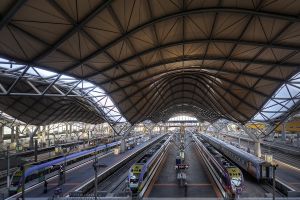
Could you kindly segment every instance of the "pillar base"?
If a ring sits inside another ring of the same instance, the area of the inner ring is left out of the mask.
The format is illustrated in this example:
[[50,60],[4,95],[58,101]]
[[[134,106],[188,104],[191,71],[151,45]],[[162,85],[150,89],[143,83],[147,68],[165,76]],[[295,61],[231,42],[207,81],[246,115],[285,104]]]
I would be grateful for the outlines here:
[[121,153],[125,152],[126,150],[126,144],[125,139],[122,139],[121,142],[120,149]]
[[300,133],[297,133],[297,147],[300,148]]
[[3,139],[4,133],[4,126],[1,126],[0,129],[0,144],[1,146],[4,142],[4,137]]
[[286,122],[283,122],[282,124],[281,133],[281,137],[282,141],[286,141],[286,132],[285,128]]
[[34,149],[34,142],[33,137],[30,137],[29,144],[29,149],[32,149],[30,150]]

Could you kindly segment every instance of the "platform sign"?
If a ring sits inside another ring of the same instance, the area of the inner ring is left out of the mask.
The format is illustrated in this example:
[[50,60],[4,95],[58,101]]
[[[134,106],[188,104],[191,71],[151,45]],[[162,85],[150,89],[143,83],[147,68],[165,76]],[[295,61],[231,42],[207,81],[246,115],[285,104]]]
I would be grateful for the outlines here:
[[70,192],[69,195],[71,197],[84,197],[84,195],[82,191],[73,191],[75,192]]
[[189,165],[187,164],[180,164],[175,167],[178,169],[188,169],[189,167]]
[[180,151],[179,154],[180,157],[183,161],[185,156],[184,154],[184,151]]
[[17,145],[19,146],[16,146],[16,151],[19,152],[23,150],[23,147],[21,145]]
[[274,162],[273,161],[273,155],[265,154],[265,160],[270,163]]

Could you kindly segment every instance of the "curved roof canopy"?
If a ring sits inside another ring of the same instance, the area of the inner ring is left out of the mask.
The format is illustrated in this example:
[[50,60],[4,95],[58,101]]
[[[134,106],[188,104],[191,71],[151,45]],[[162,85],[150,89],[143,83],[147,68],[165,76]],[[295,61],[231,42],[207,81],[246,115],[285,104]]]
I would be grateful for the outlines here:
[[[9,59],[90,81],[104,89],[111,97],[127,120],[133,123],[149,119],[157,120],[162,112],[178,106],[187,111],[195,107],[195,113],[202,113],[197,110],[203,110],[215,119],[221,117],[240,122],[246,122],[255,116],[280,86],[299,71],[300,56],[299,52],[300,46],[300,1],[286,0],[271,1],[263,0],[163,0],[117,0],[113,1],[85,0],[64,0],[60,1],[50,0],[18,0],[14,1],[0,1],[0,55]],[[197,118],[207,120],[202,114],[197,114]]]
[[[62,85],[55,87],[49,87],[49,80],[57,78],[55,77],[44,80],[39,80],[31,74],[31,76],[27,74],[27,76],[18,81],[11,93],[16,95],[1,96],[0,101],[0,110],[10,115],[23,122],[34,125],[44,125],[54,123],[70,121],[78,121],[96,124],[105,122],[104,113],[99,113],[95,106],[83,98],[74,91],[72,91],[67,95],[62,95],[58,92],[64,91],[66,94],[70,89],[67,87]],[[13,84],[18,76],[17,74],[12,74],[4,73],[0,75],[1,83],[1,87],[8,88]],[[34,95],[34,89],[41,91],[47,90],[46,95]],[[3,67],[1,71],[4,71]]]
[[197,120],[201,122],[205,121],[212,122],[216,121],[219,117],[219,116],[206,110],[205,108],[200,108],[196,106],[194,106],[190,104],[176,104],[172,106],[171,106],[166,109],[156,113],[156,115],[151,116],[152,121],[156,122],[154,123],[163,122],[168,122],[166,121],[171,120],[172,117],[175,117],[179,115],[194,117],[195,116]]

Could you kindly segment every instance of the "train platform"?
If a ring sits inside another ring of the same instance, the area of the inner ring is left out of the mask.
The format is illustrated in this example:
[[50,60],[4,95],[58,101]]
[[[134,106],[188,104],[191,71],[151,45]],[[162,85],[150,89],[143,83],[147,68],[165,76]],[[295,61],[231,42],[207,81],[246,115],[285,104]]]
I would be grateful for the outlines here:
[[[35,158],[33,154],[33,150],[28,151],[20,152],[13,154],[10,155],[10,174],[12,175],[18,168],[21,164],[28,164],[35,163]],[[55,153],[55,146],[53,146],[46,148],[42,148],[38,150],[37,158],[37,162],[46,162],[50,160],[64,156],[64,153],[58,154]],[[87,144],[81,144],[84,142],[77,141],[79,142],[66,143],[61,145],[65,145],[71,147],[67,153],[65,153],[66,155],[77,152],[94,147],[95,146],[90,146]],[[2,188],[5,184],[6,186],[7,168],[7,158],[8,157],[4,156],[0,163],[0,188]]]
[[[26,188],[25,197],[53,197],[57,188],[61,188],[61,195],[65,196],[76,189],[89,180],[95,176],[93,166],[94,156],[84,160],[78,163],[71,166],[68,166],[65,179],[65,183],[61,185],[57,184],[59,183],[58,176],[50,177],[46,177],[48,182],[48,189],[47,193],[44,193],[44,187],[43,182],[39,183],[35,182],[31,182],[26,184]],[[133,154],[139,150],[146,147],[152,142],[158,139],[160,137],[158,136],[144,143],[139,145],[132,149],[120,154],[115,155],[111,152],[106,153],[98,156],[98,162],[105,167],[100,168],[98,171],[100,174],[111,166],[115,165],[128,156]],[[13,196],[8,199],[12,199],[15,197]]]
[[211,197],[214,198],[220,196],[217,190],[218,190],[210,178],[207,170],[203,161],[200,157],[201,156],[196,153],[196,149],[189,136],[185,136],[187,137],[185,144],[186,147],[185,152],[185,160],[189,167],[186,171],[187,179],[187,187],[180,187],[176,178],[175,159],[179,150],[175,143],[171,143],[170,147],[165,160],[161,167],[158,171],[153,181],[149,187],[150,192],[148,194],[146,193],[144,197],[154,198],[158,197],[163,198],[183,198],[190,197],[188,198],[203,197],[207,198]]
[[[297,146],[292,145],[286,141],[278,141],[276,140],[272,142],[263,140],[265,141],[263,141],[261,142],[262,146],[265,146],[269,148],[276,149],[285,153],[288,153],[294,155],[300,156],[300,148],[296,147]],[[246,136],[241,136],[240,139],[245,140],[248,142],[252,142],[253,144],[253,140],[250,138]],[[237,135],[229,134],[224,134],[224,135],[238,139],[239,137]]]
[[[34,156],[24,156],[19,153],[15,153],[17,154],[12,154],[10,157],[10,175],[11,175],[17,170],[20,165],[24,164],[28,164],[35,163]],[[63,156],[63,154],[59,155],[55,154],[53,146],[52,150],[44,151],[43,150],[38,152],[37,161],[38,162],[46,162],[53,159]],[[0,188],[2,188],[5,184],[6,186],[7,168],[7,158],[8,157],[4,156],[0,163]],[[76,148],[72,148],[67,154],[78,152],[88,148],[91,148],[91,146],[87,147],[87,145],[79,145],[77,144]],[[28,152],[21,152],[24,153],[30,153]]]
[[[12,168],[16,167],[21,164],[29,163],[35,162],[34,161],[34,150],[27,150],[29,151],[18,152],[12,153],[10,150],[10,167]],[[55,154],[55,146],[51,146],[49,147],[39,148],[37,152],[37,162],[44,161],[60,156]],[[92,147],[87,145],[88,144],[83,145],[81,140],[77,142],[74,142],[62,144],[60,145],[66,145],[70,147],[74,147],[67,153],[71,153],[90,147],[88,148]],[[7,169],[7,164],[6,155],[4,155],[5,159],[0,164],[0,171],[3,171]],[[5,152],[3,153],[5,154],[7,153]],[[62,155],[63,154],[59,155],[62,156]],[[22,163],[21,162],[22,159]]]

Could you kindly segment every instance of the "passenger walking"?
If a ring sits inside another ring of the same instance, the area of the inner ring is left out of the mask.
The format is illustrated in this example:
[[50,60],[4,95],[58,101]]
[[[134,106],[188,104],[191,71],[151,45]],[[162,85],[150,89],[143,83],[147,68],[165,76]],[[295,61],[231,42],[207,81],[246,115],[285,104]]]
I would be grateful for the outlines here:
[[59,185],[62,185],[64,182],[64,169],[62,165],[60,165],[59,174]]
[[187,182],[185,182],[184,187],[185,197],[188,197],[188,187]]

